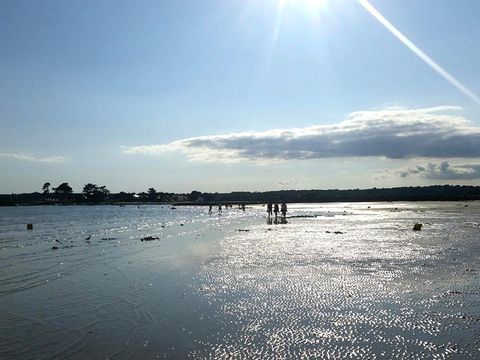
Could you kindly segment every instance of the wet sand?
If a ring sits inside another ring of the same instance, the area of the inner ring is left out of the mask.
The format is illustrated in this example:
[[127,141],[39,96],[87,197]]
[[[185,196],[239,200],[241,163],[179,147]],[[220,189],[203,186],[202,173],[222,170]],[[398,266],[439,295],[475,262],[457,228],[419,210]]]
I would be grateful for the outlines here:
[[[476,359],[480,351],[480,241],[480,203],[444,203],[360,203],[351,204],[290,205],[288,225],[267,224],[263,207],[248,208],[246,213],[236,210],[208,216],[206,208],[180,208],[176,211],[158,208],[72,207],[68,209],[10,209],[0,217],[0,271],[0,357],[7,359],[26,358],[110,359],[201,358],[321,358]],[[26,218],[35,220],[33,232],[24,231]],[[424,223],[422,231],[416,233],[411,229],[416,222]],[[146,236],[160,237],[158,241],[140,241]]]

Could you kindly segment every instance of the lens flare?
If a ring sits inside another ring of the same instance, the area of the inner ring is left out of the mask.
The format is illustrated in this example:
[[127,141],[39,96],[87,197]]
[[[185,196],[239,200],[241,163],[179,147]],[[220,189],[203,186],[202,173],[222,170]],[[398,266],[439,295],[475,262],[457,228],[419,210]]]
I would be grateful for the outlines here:
[[480,105],[480,97],[468,88],[442,67],[410,40],[402,33],[388,20],[367,0],[358,0],[361,5],[374,17],[383,25],[398,39],[416,55],[446,80],[464,94],[475,102]]

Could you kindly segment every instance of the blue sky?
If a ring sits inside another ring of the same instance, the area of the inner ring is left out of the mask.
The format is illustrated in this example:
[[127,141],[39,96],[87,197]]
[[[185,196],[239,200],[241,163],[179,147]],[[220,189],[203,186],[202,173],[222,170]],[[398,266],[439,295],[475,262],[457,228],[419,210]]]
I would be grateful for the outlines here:
[[[347,188],[439,184],[480,184],[480,156],[474,148],[480,132],[480,105],[453,86],[405,46],[356,0],[286,0],[282,0],[126,1],[0,1],[0,193],[40,190],[43,183],[69,182],[78,192],[87,181],[104,185],[114,191],[142,191],[151,186],[163,191],[218,191],[299,188]],[[474,93],[480,93],[479,1],[413,0],[369,0],[371,4],[400,31]],[[388,146],[400,138],[399,149],[393,157]],[[415,147],[420,142],[431,148]]]

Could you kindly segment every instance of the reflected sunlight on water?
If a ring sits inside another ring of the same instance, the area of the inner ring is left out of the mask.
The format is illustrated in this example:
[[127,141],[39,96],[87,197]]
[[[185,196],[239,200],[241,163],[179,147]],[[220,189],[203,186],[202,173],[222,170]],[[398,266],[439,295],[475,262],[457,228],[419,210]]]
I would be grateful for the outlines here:
[[[236,208],[210,215],[205,207],[184,207],[173,210],[166,206],[93,206],[0,208],[0,317],[0,358],[114,358],[118,359],[170,357],[274,359],[283,358],[476,358],[480,347],[480,285],[478,276],[480,203],[423,203],[290,204],[286,224],[268,223],[264,206],[247,207],[246,213]],[[417,221],[423,224],[422,231],[416,232],[411,229]],[[26,230],[26,223],[34,223],[34,230]],[[150,236],[159,240],[140,241]]]
[[[479,232],[464,225],[479,218],[479,208],[466,212],[463,204],[378,204],[356,204],[294,205],[289,208],[297,215],[319,215],[311,218],[293,218],[288,225],[257,225],[246,234],[222,239],[222,256],[203,267],[203,284],[199,291],[217,307],[218,315],[224,323],[224,331],[217,341],[203,344],[212,351],[207,355],[218,357],[234,355],[243,358],[421,358],[475,358],[479,350],[480,293],[478,284]],[[424,232],[412,232],[412,226],[417,222],[425,223]]]

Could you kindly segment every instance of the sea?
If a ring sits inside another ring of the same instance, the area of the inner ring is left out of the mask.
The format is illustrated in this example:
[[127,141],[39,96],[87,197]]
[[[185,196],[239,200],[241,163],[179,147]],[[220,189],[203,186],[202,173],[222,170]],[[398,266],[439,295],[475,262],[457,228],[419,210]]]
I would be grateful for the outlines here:
[[[265,205],[246,206],[245,211],[236,207],[219,209],[199,206],[143,205],[109,206],[26,206],[0,207],[0,359],[156,359],[160,358],[239,359],[480,359],[480,202],[373,202],[360,203],[289,204],[286,220],[267,217]],[[423,224],[420,231],[412,230],[416,223]]]

